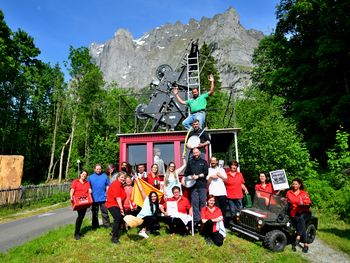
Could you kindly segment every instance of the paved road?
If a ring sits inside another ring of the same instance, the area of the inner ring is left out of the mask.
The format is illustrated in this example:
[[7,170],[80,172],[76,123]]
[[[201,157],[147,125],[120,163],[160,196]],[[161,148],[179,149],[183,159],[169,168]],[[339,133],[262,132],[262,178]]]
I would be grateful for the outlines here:
[[77,216],[77,213],[72,211],[71,207],[67,207],[54,210],[41,214],[33,216],[2,224],[0,224],[0,252],[4,252],[10,248],[20,245],[40,235],[58,227],[68,224],[73,224]]

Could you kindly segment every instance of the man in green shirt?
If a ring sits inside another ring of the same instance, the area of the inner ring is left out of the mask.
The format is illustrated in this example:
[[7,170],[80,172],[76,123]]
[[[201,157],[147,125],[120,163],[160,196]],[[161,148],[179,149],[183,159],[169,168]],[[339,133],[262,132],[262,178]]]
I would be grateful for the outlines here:
[[206,113],[207,100],[208,96],[211,96],[214,92],[214,79],[213,75],[210,75],[208,79],[209,79],[210,83],[211,83],[209,92],[199,95],[199,91],[198,87],[193,88],[192,91],[193,98],[185,101],[181,99],[181,98],[178,93],[178,88],[176,85],[173,90],[173,91],[177,99],[181,104],[186,105],[190,108],[190,114],[182,123],[185,128],[185,129],[189,130],[193,121],[197,119],[198,120],[199,120],[201,130],[205,121]]

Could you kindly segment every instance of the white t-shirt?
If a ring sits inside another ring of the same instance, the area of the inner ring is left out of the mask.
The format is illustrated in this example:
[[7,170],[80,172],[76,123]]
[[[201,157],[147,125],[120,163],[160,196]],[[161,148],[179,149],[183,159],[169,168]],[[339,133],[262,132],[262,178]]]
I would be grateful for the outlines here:
[[[216,196],[226,196],[227,194],[225,185],[222,179],[220,178],[216,178],[218,179],[212,179],[210,184],[209,187],[209,194]],[[217,167],[215,168],[209,168],[207,179],[208,180],[211,175],[216,175],[217,172],[219,172],[227,178],[227,176],[225,170],[222,168]]]

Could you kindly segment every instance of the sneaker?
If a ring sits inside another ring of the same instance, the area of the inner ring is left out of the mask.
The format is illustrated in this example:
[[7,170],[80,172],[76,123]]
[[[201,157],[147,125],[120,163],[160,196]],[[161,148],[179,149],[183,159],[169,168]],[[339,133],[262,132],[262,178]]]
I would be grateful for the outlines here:
[[213,243],[211,238],[207,237],[206,239],[205,237],[206,244],[208,245],[212,245]]
[[303,253],[308,253],[309,247],[304,245],[303,249],[302,250]]
[[141,231],[137,234],[140,236],[147,239],[148,237],[149,239],[149,237],[145,231]]
[[117,244],[118,244],[120,243],[119,239],[116,238],[112,238],[111,242],[112,240],[112,243]]

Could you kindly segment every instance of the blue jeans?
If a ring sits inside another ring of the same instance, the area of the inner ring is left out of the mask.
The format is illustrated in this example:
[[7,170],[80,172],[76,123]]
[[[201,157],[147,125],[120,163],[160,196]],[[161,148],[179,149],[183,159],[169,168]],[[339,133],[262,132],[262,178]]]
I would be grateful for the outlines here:
[[197,119],[198,121],[199,119],[199,124],[201,129],[202,129],[205,121],[206,116],[206,112],[205,111],[201,111],[189,115],[182,123],[186,130],[189,130],[191,126],[193,121]]
[[236,213],[238,209],[242,209],[243,207],[242,203],[242,199],[229,199],[228,197],[227,201],[228,199],[229,207],[230,207],[231,217],[234,218],[236,217]]
[[195,223],[196,223],[200,222],[201,218],[200,217],[201,209],[206,205],[206,201],[207,189],[205,188],[193,188],[191,194],[191,203],[193,210],[193,218]]

